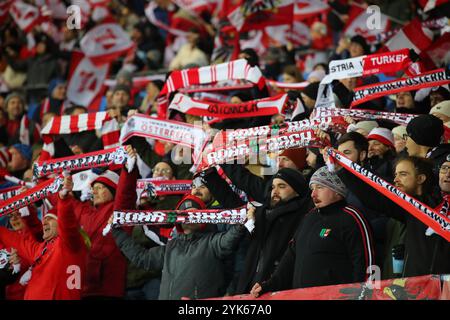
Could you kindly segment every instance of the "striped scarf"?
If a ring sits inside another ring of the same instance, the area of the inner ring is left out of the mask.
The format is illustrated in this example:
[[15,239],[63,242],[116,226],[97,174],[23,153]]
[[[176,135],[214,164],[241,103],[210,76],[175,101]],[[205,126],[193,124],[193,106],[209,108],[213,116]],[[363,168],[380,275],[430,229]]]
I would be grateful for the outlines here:
[[280,95],[263,99],[254,100],[236,104],[230,103],[211,103],[204,101],[199,101],[182,94],[177,94],[172,101],[169,107],[169,109],[197,116],[206,116],[226,119],[248,117],[266,116],[281,113],[286,102],[287,98],[287,94]]
[[[167,112],[168,95],[173,92],[182,88],[186,88],[195,85],[216,83],[217,82],[229,80],[245,80],[256,85],[260,88],[263,88],[265,84],[265,80],[260,70],[257,66],[251,67],[245,59],[238,59],[230,62],[214,65],[197,68],[186,69],[173,71],[170,75],[160,93],[160,104],[158,112],[158,116],[161,118],[166,118]],[[166,95],[166,99],[162,98]]]
[[368,170],[353,162],[339,152],[329,147],[328,151],[331,161],[337,161],[340,165],[379,192],[401,207],[445,239],[450,242],[450,219],[440,213],[440,212],[429,207],[425,204],[408,195]]
[[107,112],[99,112],[95,113],[88,113],[71,116],[56,116],[41,130],[42,138],[44,143],[42,152],[40,157],[40,161],[43,161],[53,157],[55,153],[53,138],[52,136],[55,135],[77,133],[92,130],[101,130],[101,132],[104,148],[107,149],[115,147],[119,145],[119,139],[120,133],[119,126],[116,120],[110,117]]

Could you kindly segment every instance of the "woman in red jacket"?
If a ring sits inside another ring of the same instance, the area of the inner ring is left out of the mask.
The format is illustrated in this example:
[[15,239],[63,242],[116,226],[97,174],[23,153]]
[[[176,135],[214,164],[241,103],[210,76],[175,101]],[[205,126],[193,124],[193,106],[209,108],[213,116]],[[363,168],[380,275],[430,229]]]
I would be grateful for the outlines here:
[[[43,218],[43,236],[44,242],[40,242],[0,226],[0,242],[6,246],[16,248],[20,256],[31,263],[31,277],[25,292],[24,300],[76,300],[81,298],[81,279],[84,275],[84,263],[87,250],[79,230],[79,224],[68,201],[61,199],[65,196],[60,194],[57,207],[57,215],[48,212]],[[70,179],[65,179],[66,188]]]

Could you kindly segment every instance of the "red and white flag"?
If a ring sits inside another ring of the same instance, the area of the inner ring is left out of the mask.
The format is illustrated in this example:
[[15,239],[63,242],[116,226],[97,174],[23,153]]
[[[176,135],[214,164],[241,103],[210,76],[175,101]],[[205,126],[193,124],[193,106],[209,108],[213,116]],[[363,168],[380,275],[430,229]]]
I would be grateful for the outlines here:
[[426,69],[427,70],[431,70],[443,66],[445,59],[446,55],[450,52],[450,33],[447,32],[435,41],[424,51],[420,53],[421,62],[422,62]]
[[80,46],[84,54],[96,65],[103,65],[114,60],[120,56],[126,53],[134,47],[134,45],[129,36],[122,28],[121,26],[115,23],[105,23],[95,27],[85,34],[80,43]]
[[25,32],[30,32],[33,28],[35,26],[41,22],[41,18],[39,8],[21,1],[15,1],[11,6],[9,11],[14,20],[21,30]]
[[234,5],[230,3],[231,7],[227,16],[232,25],[240,32],[257,29],[261,29],[267,26],[280,25],[293,22],[294,0],[281,0],[277,1],[269,0],[258,0],[254,1],[240,0]]
[[425,13],[426,13],[440,6],[449,2],[449,0],[418,0],[419,5],[420,5]]
[[327,12],[330,8],[327,1],[321,0],[296,0],[294,10],[294,21],[301,21],[310,17]]
[[405,26],[394,36],[385,44],[386,48],[390,51],[398,50],[405,48],[412,49],[418,54],[427,49],[431,45],[433,38],[433,32],[427,28],[424,27],[419,19],[415,18],[409,23]]
[[96,110],[96,106],[100,99],[109,70],[109,64],[105,64],[98,66],[94,65],[88,57],[86,57],[79,53],[74,53],[72,56],[72,63],[67,90],[67,94],[68,100],[77,105],[80,105],[86,107],[91,110]]
[[360,35],[367,38],[368,37],[375,36],[380,33],[387,31],[390,27],[390,21],[388,17],[384,14],[380,13],[380,25],[375,27],[374,28],[371,24],[373,17],[373,12],[368,12],[363,8],[356,5],[352,5],[349,14],[349,19],[345,28],[344,33],[348,36]]

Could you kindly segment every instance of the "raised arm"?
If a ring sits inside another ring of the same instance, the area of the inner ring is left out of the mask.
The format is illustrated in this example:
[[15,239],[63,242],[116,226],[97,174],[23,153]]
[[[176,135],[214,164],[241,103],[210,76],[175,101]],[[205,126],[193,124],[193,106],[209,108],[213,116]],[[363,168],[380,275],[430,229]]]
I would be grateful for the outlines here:
[[224,164],[220,166],[235,186],[244,191],[251,197],[258,202],[263,203],[265,198],[267,183],[264,179],[253,174],[242,165],[230,164]]

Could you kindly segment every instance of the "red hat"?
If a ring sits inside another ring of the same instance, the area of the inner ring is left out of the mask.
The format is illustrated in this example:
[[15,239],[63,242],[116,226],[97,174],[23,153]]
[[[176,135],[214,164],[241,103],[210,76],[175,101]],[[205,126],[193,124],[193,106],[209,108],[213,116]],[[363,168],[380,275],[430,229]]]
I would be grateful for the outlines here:
[[98,182],[110,187],[113,189],[116,189],[119,181],[119,175],[112,171],[108,170],[102,174],[97,177],[94,181],[92,181],[91,185],[93,185]]
[[392,131],[386,128],[377,127],[377,128],[372,129],[367,137],[368,140],[376,140],[387,146],[391,148],[395,148],[394,137]]
[[[189,194],[185,196],[177,203],[176,210],[184,210],[193,208],[194,209],[206,209],[206,205],[201,199],[196,196]],[[184,231],[180,224],[176,224],[176,228],[179,233],[184,233]],[[202,224],[202,230],[206,229],[206,224]]]
[[43,216],[43,218],[48,217],[50,217],[57,220],[58,219],[57,214],[56,206],[52,208],[47,210],[46,211]]
[[176,207],[176,210],[184,210],[192,208],[197,209],[206,209],[206,205],[201,199],[196,196],[189,194],[187,194],[179,201]]
[[306,165],[306,149],[304,148],[297,148],[293,149],[288,149],[279,154],[279,156],[284,156],[290,159],[296,165],[298,170],[303,170]]

